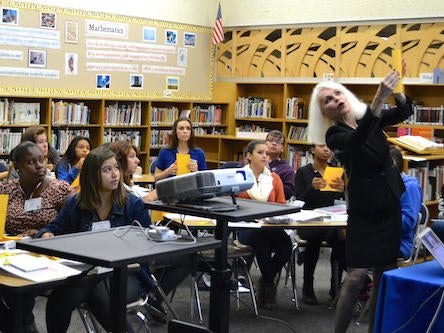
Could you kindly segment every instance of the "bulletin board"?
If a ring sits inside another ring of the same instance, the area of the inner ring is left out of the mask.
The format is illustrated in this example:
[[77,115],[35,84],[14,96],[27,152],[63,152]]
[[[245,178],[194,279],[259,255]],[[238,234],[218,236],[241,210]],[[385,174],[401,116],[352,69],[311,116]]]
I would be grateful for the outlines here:
[[210,100],[212,94],[214,51],[211,41],[211,29],[207,27],[197,26],[125,16],[11,1],[0,1],[2,14],[0,25],[0,95],[28,96],[108,98],[137,98],[187,100]]

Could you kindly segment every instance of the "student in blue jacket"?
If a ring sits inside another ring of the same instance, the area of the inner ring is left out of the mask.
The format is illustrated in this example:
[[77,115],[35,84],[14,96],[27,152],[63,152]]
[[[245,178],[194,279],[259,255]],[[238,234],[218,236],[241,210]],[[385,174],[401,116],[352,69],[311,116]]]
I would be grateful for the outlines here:
[[68,147],[64,155],[57,164],[55,171],[57,180],[58,179],[67,181],[70,185],[74,181],[79,174],[84,162],[86,157],[89,153],[92,146],[88,137],[78,136],[73,138]]
[[[120,168],[114,153],[104,147],[95,148],[85,159],[80,176],[81,192],[69,198],[57,218],[52,221],[49,225],[38,232],[37,237],[53,237],[59,235],[127,225],[131,225],[134,221],[138,221],[143,227],[147,227],[152,223],[142,200],[127,192],[123,186]],[[106,331],[111,331],[111,323],[109,291],[109,284],[107,279],[88,279],[80,280],[73,284],[61,286],[54,289],[48,300],[46,311],[47,328],[49,333],[56,332],[65,332],[69,327],[72,311],[80,304],[84,302],[89,303],[92,312]],[[137,294],[138,282],[133,275],[128,278],[128,298],[134,298]],[[127,328],[131,331],[129,323]]]

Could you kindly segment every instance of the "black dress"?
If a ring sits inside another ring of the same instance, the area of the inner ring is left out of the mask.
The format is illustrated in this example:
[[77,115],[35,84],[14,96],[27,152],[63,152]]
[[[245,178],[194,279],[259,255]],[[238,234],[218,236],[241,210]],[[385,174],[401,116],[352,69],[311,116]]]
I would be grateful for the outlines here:
[[397,107],[386,112],[379,118],[374,116],[369,107],[363,118],[358,121],[358,127],[354,129],[344,124],[339,123],[329,128],[326,135],[327,145],[334,151],[336,159],[340,161],[344,167],[349,180],[347,188],[348,208],[348,223],[346,239],[346,254],[347,266],[357,268],[379,267],[395,264],[399,254],[401,235],[401,220],[400,197],[405,188],[399,173],[394,167],[389,152],[389,146],[382,128],[396,124],[406,119],[413,113],[412,101],[407,97],[406,103],[397,103]]

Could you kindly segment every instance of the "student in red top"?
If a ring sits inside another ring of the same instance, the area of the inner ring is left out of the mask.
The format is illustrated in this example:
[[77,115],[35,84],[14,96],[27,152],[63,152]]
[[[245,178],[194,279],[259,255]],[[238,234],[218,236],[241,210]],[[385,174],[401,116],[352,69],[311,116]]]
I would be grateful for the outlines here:
[[[290,238],[283,229],[270,229],[266,230],[239,230],[238,237],[240,242],[249,245],[253,247],[261,273],[258,289],[258,305],[263,308],[272,309],[276,308],[276,291],[275,278],[290,257],[292,244]],[[278,175],[270,171],[268,164],[268,157],[269,149],[265,142],[261,141],[253,141],[248,144],[247,149],[246,164],[245,168],[250,168],[253,172],[255,176],[255,184],[248,190],[239,194],[238,197],[266,202],[286,203],[282,181]]]

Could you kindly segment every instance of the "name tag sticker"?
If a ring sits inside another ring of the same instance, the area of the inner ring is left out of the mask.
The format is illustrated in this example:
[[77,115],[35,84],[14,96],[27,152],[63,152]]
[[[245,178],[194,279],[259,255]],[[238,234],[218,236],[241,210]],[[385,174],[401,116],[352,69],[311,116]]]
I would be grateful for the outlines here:
[[40,197],[37,198],[34,198],[26,200],[25,201],[24,209],[26,213],[27,212],[33,211],[41,209],[42,205],[42,198]]
[[109,230],[111,227],[110,221],[109,220],[105,220],[103,221],[93,222],[92,225],[92,231],[100,231]]

